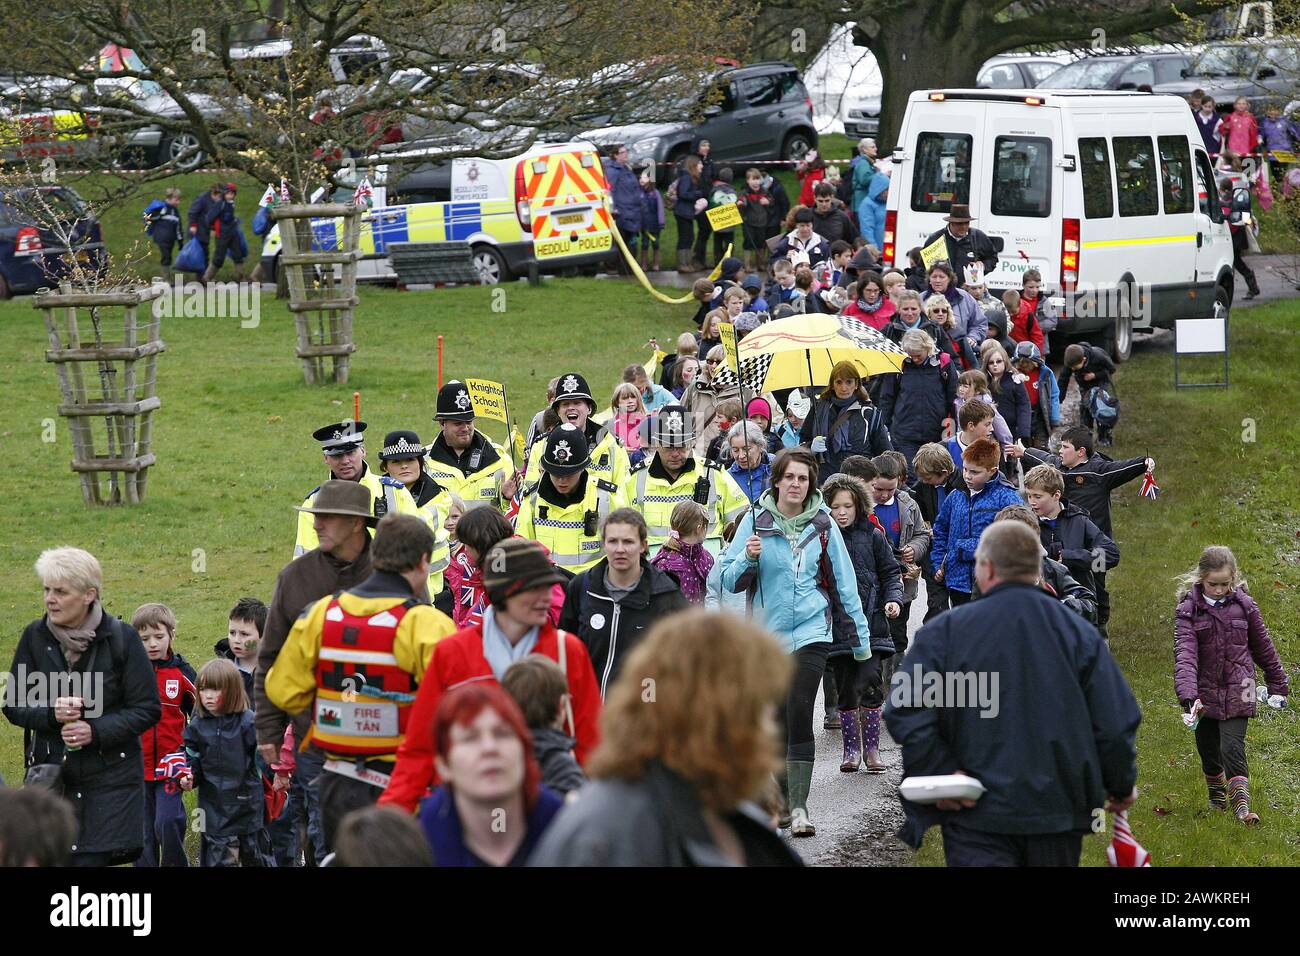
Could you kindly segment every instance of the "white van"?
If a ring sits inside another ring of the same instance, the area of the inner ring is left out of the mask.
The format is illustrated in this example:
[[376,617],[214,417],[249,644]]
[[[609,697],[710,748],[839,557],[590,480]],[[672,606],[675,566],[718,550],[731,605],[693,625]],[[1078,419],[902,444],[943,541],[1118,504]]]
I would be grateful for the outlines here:
[[944,218],[953,203],[968,203],[976,226],[1001,246],[997,268],[986,277],[992,292],[1020,287],[1025,270],[1036,267],[1046,289],[1066,300],[1057,334],[1106,346],[1119,362],[1130,354],[1132,332],[1171,326],[1176,318],[1206,317],[1229,308],[1233,299],[1232,240],[1219,203],[1212,166],[1184,98],[1133,92],[962,89],[917,91],[911,94],[898,141],[888,198],[883,255],[886,264],[907,265],[905,253],[945,227]]

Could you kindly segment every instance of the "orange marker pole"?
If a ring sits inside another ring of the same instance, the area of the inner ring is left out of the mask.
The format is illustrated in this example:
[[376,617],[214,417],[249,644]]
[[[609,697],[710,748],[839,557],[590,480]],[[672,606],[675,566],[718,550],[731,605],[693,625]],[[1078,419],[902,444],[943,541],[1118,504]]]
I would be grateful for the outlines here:
[[441,389],[443,382],[443,365],[444,339],[443,335],[438,335],[437,340],[438,385],[438,388]]
[[360,421],[360,391],[354,391],[354,421]]

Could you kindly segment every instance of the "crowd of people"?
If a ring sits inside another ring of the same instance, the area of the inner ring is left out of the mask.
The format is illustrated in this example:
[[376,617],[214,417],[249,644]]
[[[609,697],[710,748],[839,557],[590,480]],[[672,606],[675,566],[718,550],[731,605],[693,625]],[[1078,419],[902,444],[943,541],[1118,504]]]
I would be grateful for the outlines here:
[[[793,839],[815,834],[816,698],[822,691],[825,726],[841,731],[840,771],[883,773],[882,725],[901,746],[905,775],[968,773],[988,790],[979,802],[906,805],[909,843],[939,824],[950,865],[1075,863],[1097,807],[1124,810],[1135,800],[1138,706],[1107,646],[1109,587],[1121,554],[1109,510],[1113,490],[1154,470],[1150,457],[1114,461],[1098,448],[1111,443],[1114,367],[1102,349],[1070,343],[1053,370],[1041,276],[1030,269],[1021,290],[996,298],[981,281],[998,256],[960,204],[946,218],[947,261],[880,272],[875,209],[889,185],[867,140],[844,176],[812,154],[799,167],[804,194],[793,207],[759,170],[744,174],[744,256],[723,259],[720,278],[694,282],[695,320],[668,355],[628,365],[606,403],[576,368],[554,376],[522,449],[507,449],[480,431],[468,386],[452,379],[437,394],[432,443],[408,426],[388,431],[370,466],[365,421],[331,423],[313,431],[327,479],[305,496],[268,604],[243,596],[232,607],[227,635],[197,672],[175,649],[177,614],[153,602],[121,621],[104,610],[100,562],[79,548],[49,549],[37,561],[46,612],[23,632],[11,670],[102,675],[100,699],[62,695],[50,706],[5,705],[5,717],[25,730],[29,789],[61,794],[69,807],[43,810],[67,839],[42,843],[0,820],[0,857],[90,865],[187,866],[186,832],[198,830],[202,866],[798,864]],[[1230,551],[1211,546],[1178,588],[1175,693],[1195,731],[1211,803],[1253,824],[1244,732],[1257,698],[1239,699],[1238,683],[1264,668],[1269,706],[1285,704],[1288,679]],[[728,370],[718,325],[729,321],[741,338],[764,323],[813,311],[870,327],[903,350],[899,371],[868,376],[850,359],[809,387],[748,393]],[[1035,693],[1006,688],[992,714],[895,693],[916,672],[1018,673]],[[700,144],[669,198],[686,258],[703,256],[708,187],[735,183]],[[1080,421],[1061,431],[1070,383],[1078,388]],[[203,825],[188,827],[182,794],[193,789]],[[912,635],[907,622],[924,583],[924,625]]]

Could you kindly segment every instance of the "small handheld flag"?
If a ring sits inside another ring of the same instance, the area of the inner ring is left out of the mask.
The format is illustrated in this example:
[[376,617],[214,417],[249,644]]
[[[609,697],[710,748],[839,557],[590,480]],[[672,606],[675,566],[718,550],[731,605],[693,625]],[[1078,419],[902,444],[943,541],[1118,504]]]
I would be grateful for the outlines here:
[[276,202],[276,193],[274,183],[268,183],[266,190],[263,194],[258,204],[259,208],[263,208],[272,205]]
[[1156,499],[1161,490],[1155,482],[1153,471],[1147,471],[1143,477],[1140,491],[1142,496],[1151,499]]
[[176,780],[190,773],[191,769],[186,754],[182,749],[162,756],[159,761],[154,773],[165,781],[164,789],[170,793],[175,793],[179,789]]
[[283,177],[282,176],[280,184],[280,201],[287,203],[290,201],[290,193],[287,178]]
[[363,208],[371,208],[373,201],[373,188],[367,176],[363,177],[361,181],[357,186],[354,192],[352,199],[354,205]]
[[1113,867],[1152,867],[1151,856],[1136,840],[1127,819],[1127,810],[1114,813],[1112,829],[1112,840],[1106,851],[1108,863]]

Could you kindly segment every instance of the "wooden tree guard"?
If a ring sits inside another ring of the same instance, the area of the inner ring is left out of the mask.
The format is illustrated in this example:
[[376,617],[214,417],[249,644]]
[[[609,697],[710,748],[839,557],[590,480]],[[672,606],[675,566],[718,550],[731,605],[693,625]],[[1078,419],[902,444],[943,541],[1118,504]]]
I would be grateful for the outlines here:
[[[356,294],[356,262],[360,258],[359,243],[361,208],[351,203],[287,204],[273,207],[270,213],[279,226],[282,245],[279,268],[286,269],[290,312],[294,314],[297,334],[297,354],[301,361],[307,384],[346,383],[348,379],[350,356],[356,349],[352,339],[353,309],[360,302]],[[317,249],[310,222],[314,219],[334,219],[335,225],[332,236]],[[335,265],[341,266],[341,278],[335,279]],[[332,361],[332,370],[327,373],[327,359]]]
[[[157,355],[166,349],[159,336],[160,316],[149,304],[165,290],[153,287],[97,293],[74,293],[66,285],[58,292],[41,292],[34,295],[33,307],[42,309],[51,347],[45,352],[45,360],[56,364],[63,400],[57,412],[67,418],[74,451],[72,470],[80,475],[84,500],[91,505],[140,504],[145,494],[148,468],[157,460],[150,450],[153,412],[162,404],[155,394]],[[110,309],[123,308],[123,340],[106,342],[104,335]],[[103,455],[95,451],[95,430],[91,418],[103,417],[107,444]],[[144,304],[149,315],[141,325],[136,310]]]

